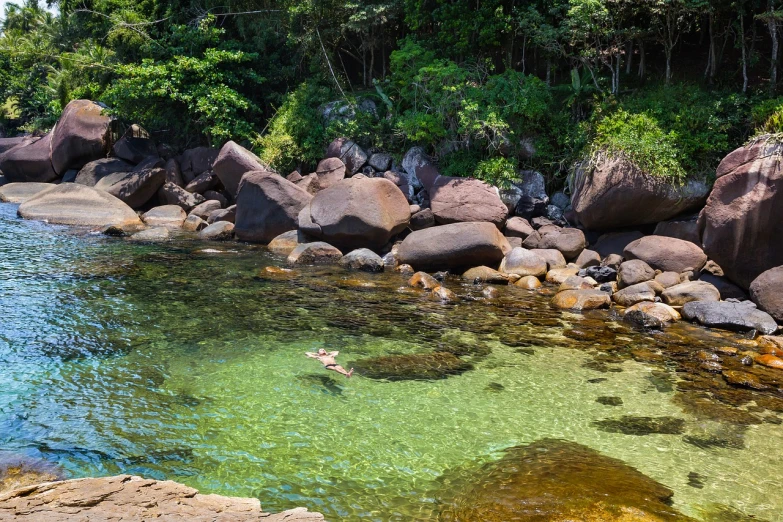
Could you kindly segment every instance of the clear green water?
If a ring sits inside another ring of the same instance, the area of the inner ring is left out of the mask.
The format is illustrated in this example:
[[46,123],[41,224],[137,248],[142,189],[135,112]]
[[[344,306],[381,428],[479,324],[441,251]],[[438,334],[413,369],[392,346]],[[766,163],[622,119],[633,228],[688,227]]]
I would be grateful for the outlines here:
[[[548,437],[572,440],[622,460],[674,490],[674,505],[688,515],[712,521],[716,504],[769,521],[783,521],[783,426],[768,422],[746,428],[690,416],[674,400],[677,375],[661,364],[654,366],[626,359],[598,368],[593,362],[597,352],[562,336],[563,328],[586,319],[549,310],[546,298],[511,288],[502,290],[501,303],[477,300],[448,308],[428,301],[395,274],[362,275],[335,269],[303,269],[296,278],[277,280],[257,277],[262,267],[281,263],[261,248],[232,244],[208,245],[184,242],[162,246],[140,245],[16,219],[14,205],[0,205],[0,451],[54,460],[73,477],[125,473],[177,480],[208,492],[260,498],[265,509],[275,511],[298,505],[323,512],[332,520],[435,520],[442,480],[498,457],[504,448]],[[490,348],[491,355],[474,359],[475,370],[439,381],[379,381],[357,376],[349,380],[325,371],[302,353],[320,347],[342,352],[338,360],[347,366],[354,360],[379,355],[426,352],[457,341]],[[670,416],[686,419],[686,433],[729,434],[740,439],[745,449],[701,448],[687,443],[682,435],[627,435],[600,431],[592,422],[621,415]],[[619,350],[647,346],[656,341],[600,315]],[[465,296],[480,296],[480,289],[453,281],[448,284]],[[621,396],[624,405],[615,408],[595,402],[598,396]],[[689,486],[689,473],[699,473],[703,487]],[[521,344],[533,353],[518,353]]]

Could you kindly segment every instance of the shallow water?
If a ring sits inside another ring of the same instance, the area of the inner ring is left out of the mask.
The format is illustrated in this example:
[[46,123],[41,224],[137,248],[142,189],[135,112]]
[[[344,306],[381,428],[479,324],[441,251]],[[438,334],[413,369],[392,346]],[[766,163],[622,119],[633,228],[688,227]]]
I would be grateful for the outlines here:
[[[283,263],[260,247],[229,243],[207,245],[185,241],[164,245],[142,245],[17,219],[12,204],[0,206],[0,451],[55,461],[72,477],[126,473],[177,480],[207,492],[260,498],[264,508],[274,511],[298,505],[323,512],[330,520],[435,520],[443,485],[499,457],[503,449],[549,437],[574,441],[620,459],[674,490],[674,507],[701,520],[717,520],[716,509],[783,522],[783,431],[778,414],[747,404],[740,407],[760,421],[747,427],[683,409],[677,386],[685,376],[676,362],[628,356],[635,349],[658,350],[664,336],[693,335],[693,349],[739,339],[683,325],[655,336],[634,331],[605,313],[586,317],[550,310],[547,296],[503,287],[500,300],[480,300],[481,288],[451,279],[446,285],[472,301],[445,307],[408,288],[399,274],[364,275],[333,268],[301,269],[293,276],[263,276],[262,267]],[[476,369],[437,381],[384,381],[360,376],[347,380],[302,355],[319,347],[342,352],[337,360],[345,365],[372,356],[429,352],[461,344],[491,353],[467,358]],[[638,435],[607,431],[595,423],[625,415],[684,419],[683,433]],[[562,336],[566,330],[595,328],[597,323],[608,335],[585,341]],[[686,439],[706,434],[727,443],[697,446]],[[621,398],[619,407],[596,402],[599,397]]]

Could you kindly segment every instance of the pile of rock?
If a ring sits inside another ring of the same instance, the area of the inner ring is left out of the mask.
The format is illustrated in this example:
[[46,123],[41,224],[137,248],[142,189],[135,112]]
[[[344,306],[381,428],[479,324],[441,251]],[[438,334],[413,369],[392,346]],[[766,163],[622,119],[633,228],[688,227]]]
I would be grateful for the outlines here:
[[[0,199],[18,202],[21,217],[75,225],[106,226],[109,233],[135,232],[130,239],[157,242],[184,233],[208,240],[236,239],[267,244],[291,264],[339,264],[350,269],[373,271],[394,269],[404,273],[445,270],[473,281],[537,289],[544,284],[557,285],[553,306],[570,310],[621,307],[626,318],[645,327],[658,327],[683,318],[709,326],[774,334],[783,318],[783,251],[778,240],[783,231],[773,209],[779,207],[783,146],[771,137],[755,141],[729,155],[720,165],[714,190],[695,180],[678,187],[646,175],[625,158],[606,156],[574,174],[570,198],[561,192],[547,196],[543,175],[522,170],[518,180],[501,190],[475,178],[441,176],[435,164],[419,146],[409,150],[398,165],[388,153],[366,151],[346,137],[333,141],[313,173],[293,172],[284,178],[243,147],[229,140],[220,150],[201,147],[173,156],[134,127],[109,148],[109,121],[98,104],[82,100],[70,103],[54,130],[44,138],[13,138],[0,140],[0,168],[10,184],[0,187]],[[441,302],[453,302],[459,298],[439,281],[436,286],[419,272],[410,281]],[[606,230],[601,237],[590,230]]]

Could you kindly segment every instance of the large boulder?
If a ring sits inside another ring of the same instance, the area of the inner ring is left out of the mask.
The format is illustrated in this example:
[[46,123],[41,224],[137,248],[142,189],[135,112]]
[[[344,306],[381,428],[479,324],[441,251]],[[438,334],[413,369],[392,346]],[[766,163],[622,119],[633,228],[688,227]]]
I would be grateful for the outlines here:
[[237,207],[235,222],[235,234],[239,240],[268,243],[278,235],[297,228],[299,214],[313,198],[309,193],[277,174],[266,171],[254,171],[244,175],[239,185],[236,201]]
[[32,142],[14,147],[0,155],[0,171],[9,182],[39,182],[44,183],[54,181],[58,176],[52,165],[50,157],[52,134],[50,133],[45,136]]
[[528,237],[536,232],[534,228],[530,224],[527,219],[521,217],[515,216],[507,220],[504,233],[507,237],[517,237],[523,240],[527,239]]
[[750,301],[737,302],[713,301],[693,301],[685,304],[682,309],[682,314],[685,319],[697,322],[704,326],[719,328],[736,331],[756,330],[763,335],[769,335],[777,332],[779,327],[773,318],[768,314],[760,310]]
[[166,175],[164,168],[151,168],[138,171],[114,173],[104,177],[95,185],[96,189],[105,191],[121,200],[133,208],[140,207],[149,201],[164,184]]
[[129,172],[135,169],[133,165],[119,158],[102,158],[88,163],[80,169],[73,182],[90,187],[94,187],[100,180],[107,176],[120,172]]
[[601,230],[650,224],[664,221],[684,212],[695,209],[702,205],[710,189],[704,181],[690,180],[679,186],[667,180],[648,175],[627,159],[620,155],[602,155],[594,167],[577,169],[573,179],[571,189],[573,209],[582,225],[591,230]]
[[243,175],[252,171],[273,171],[263,161],[250,151],[232,141],[228,141],[221,149],[213,164],[212,169],[219,179],[229,194],[233,197],[237,196],[240,181]]
[[707,257],[701,248],[691,242],[675,238],[660,236],[646,236],[627,245],[624,251],[624,257],[629,260],[634,259],[640,259],[656,270],[669,271],[680,273],[687,271],[698,272],[706,263]]
[[730,153],[719,165],[716,174],[717,178],[706,204],[699,217],[699,228],[702,244],[709,257],[720,265],[727,277],[744,288],[748,288],[752,281],[763,272],[771,268],[783,265],[783,222],[780,218],[780,210],[783,206],[783,144],[775,137],[763,137]]
[[536,249],[554,249],[560,251],[567,261],[574,261],[586,247],[586,241],[584,233],[580,230],[575,228],[564,228],[554,225],[548,225],[542,227],[534,233],[530,235],[524,240],[523,245],[525,248]]
[[30,182],[28,183],[12,183],[6,184],[0,187],[0,201],[10,203],[21,203],[41,192],[53,186],[51,183],[40,183]]
[[384,178],[362,178],[356,177],[342,180],[319,192],[302,209],[298,218],[299,228],[309,235],[321,239],[346,250],[365,247],[372,248],[381,248],[394,236],[406,228],[410,219],[410,207],[405,197],[392,182]]
[[120,227],[141,225],[141,221],[133,209],[119,199],[105,192],[81,185],[75,184],[60,184],[39,193],[21,204],[18,210],[18,214],[25,219],[42,220],[59,224],[86,226],[97,226],[112,225]]
[[779,266],[768,270],[759,275],[750,285],[750,295],[753,302],[762,310],[770,314],[773,318],[779,322],[783,322],[783,266]]
[[654,235],[672,237],[691,242],[701,247],[697,218],[696,214],[680,218],[676,218],[671,220],[658,223],[654,231]]
[[337,138],[327,147],[326,158],[338,158],[344,163],[347,173],[352,176],[361,170],[368,160],[368,155],[359,145],[352,141],[345,138]]
[[482,181],[472,178],[457,178],[440,176],[434,182],[429,190],[432,211],[435,217],[436,222],[443,224],[462,222],[476,222],[485,221],[493,223],[500,229],[505,225],[508,214],[508,209],[501,199],[497,189]]
[[218,183],[217,177],[212,170],[201,173],[197,176],[184,187],[186,191],[193,193],[203,194],[207,191],[216,187]]
[[89,162],[106,156],[109,151],[109,126],[112,119],[104,113],[106,107],[90,100],[74,100],[69,102],[52,132],[51,153],[51,161],[54,169],[60,176],[70,168],[79,169]]
[[486,222],[477,222],[473,223],[458,223],[425,229],[413,232],[405,238],[398,250],[400,264],[408,264],[419,270],[471,267],[484,265],[496,266],[511,249],[506,239],[493,224]]

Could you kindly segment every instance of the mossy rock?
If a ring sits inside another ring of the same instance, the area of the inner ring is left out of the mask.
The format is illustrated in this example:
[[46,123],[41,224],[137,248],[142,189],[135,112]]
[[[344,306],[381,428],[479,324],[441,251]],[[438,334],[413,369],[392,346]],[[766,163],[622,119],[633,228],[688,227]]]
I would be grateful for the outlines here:
[[442,352],[385,356],[358,360],[352,364],[357,374],[374,379],[383,379],[391,381],[410,380],[427,380],[444,379],[450,376],[461,374],[469,370],[473,369],[473,365],[461,359],[450,353]]
[[471,521],[496,522],[518,521],[543,522],[580,520],[609,522],[630,521],[642,522],[691,521],[670,506],[672,491],[619,460],[605,456],[587,447],[567,441],[545,439],[529,445],[509,449],[500,461],[484,465],[476,474],[455,477],[444,477],[448,490],[440,494],[442,506],[439,519],[443,522]]

